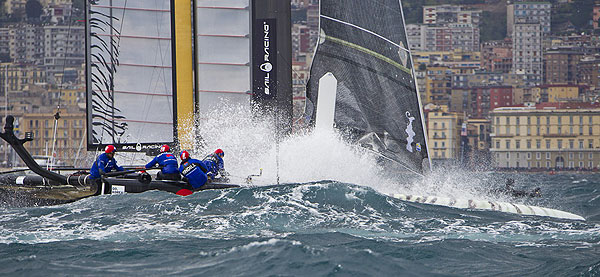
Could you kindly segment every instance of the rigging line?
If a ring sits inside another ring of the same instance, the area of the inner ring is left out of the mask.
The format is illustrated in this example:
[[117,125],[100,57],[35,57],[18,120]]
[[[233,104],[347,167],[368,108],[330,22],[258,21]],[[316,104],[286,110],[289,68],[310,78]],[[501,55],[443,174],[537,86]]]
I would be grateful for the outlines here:
[[351,23],[347,22],[334,18],[321,14],[320,16],[327,19],[343,24],[353,27],[373,35],[378,37],[392,44],[397,47],[410,53],[410,51],[406,48],[392,41],[385,37],[374,32],[364,28]]
[[55,149],[56,141],[56,136],[58,125],[58,121],[60,118],[61,102],[63,90],[63,84],[65,76],[65,72],[67,57],[67,50],[69,46],[70,42],[70,38],[72,22],[72,11],[68,18],[68,26],[67,33],[66,44],[63,49],[63,58],[62,73],[62,77],[59,82],[59,90],[57,106],[57,110],[54,116],[55,119],[54,124],[53,138],[52,147],[52,151],[47,165],[47,169],[52,167],[54,160]]

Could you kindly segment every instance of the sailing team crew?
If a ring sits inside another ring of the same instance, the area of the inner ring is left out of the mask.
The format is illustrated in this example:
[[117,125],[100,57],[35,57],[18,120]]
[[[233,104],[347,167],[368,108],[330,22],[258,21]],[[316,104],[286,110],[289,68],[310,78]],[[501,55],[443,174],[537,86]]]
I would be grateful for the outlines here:
[[180,155],[182,162],[179,168],[179,172],[186,178],[188,183],[195,189],[199,188],[207,182],[207,174],[208,170],[203,162],[199,160],[190,158],[190,154],[186,151],[182,151]]
[[[90,170],[90,179],[97,187],[96,196],[102,193],[101,189],[102,185],[102,176],[109,172],[113,170],[120,171],[124,171],[124,168],[118,165],[114,157],[116,149],[113,145],[107,145],[104,152],[99,156],[93,164]],[[108,193],[109,185],[105,189],[104,193]]]
[[[190,158],[190,154],[186,151],[182,151],[180,155],[181,165],[178,165],[177,160],[173,154],[169,152],[170,148],[168,145],[164,145],[159,149],[162,152],[145,165],[145,169],[153,168],[157,163],[161,167],[161,171],[157,175],[157,180],[181,180],[181,176],[194,188],[199,188],[209,181],[218,178],[226,180],[229,174],[225,171],[223,158],[225,153],[222,149],[218,149],[202,161]],[[124,168],[118,165],[114,157],[116,149],[113,145],[107,145],[103,154],[99,155],[90,170],[90,177],[96,184],[101,185],[101,177],[114,170],[119,171],[124,171]]]
[[114,158],[114,155],[116,150],[113,145],[109,145],[105,147],[105,152],[98,156],[98,157],[92,166],[90,172],[90,179],[94,180],[96,179],[100,179],[102,175],[112,171],[113,169],[117,171],[124,171],[123,167],[119,166]]
[[152,161],[145,165],[145,168],[148,169],[154,167],[157,163],[161,167],[161,171],[157,175],[157,180],[180,180],[180,175],[178,169],[178,162],[175,156],[170,152],[169,153],[170,147],[165,144],[160,149],[160,154],[155,157]]
[[205,164],[208,171],[207,175],[211,181],[217,178],[217,176],[220,178],[225,178],[229,175],[224,169],[224,163],[223,159],[224,155],[224,151],[221,149],[217,149],[213,153],[203,160],[204,164]]

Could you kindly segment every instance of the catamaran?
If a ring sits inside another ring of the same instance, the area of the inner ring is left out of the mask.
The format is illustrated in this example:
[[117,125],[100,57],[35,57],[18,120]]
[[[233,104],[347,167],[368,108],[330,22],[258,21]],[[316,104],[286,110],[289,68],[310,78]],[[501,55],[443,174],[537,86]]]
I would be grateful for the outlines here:
[[[404,174],[414,174],[422,177],[431,166],[427,144],[426,128],[415,77],[414,66],[408,45],[401,1],[397,0],[321,0],[319,18],[319,39],[312,65],[307,90],[307,100],[306,118],[319,130],[336,128],[346,135],[346,138],[376,154],[389,166],[386,170],[396,172],[400,177]],[[580,216],[559,210],[527,205],[469,199],[456,199],[447,197],[407,195],[392,192],[389,196],[406,201],[467,209],[489,210],[528,215],[535,215],[570,219],[585,220]]]
[[[259,111],[275,111],[280,135],[291,130],[292,99],[291,78],[291,2],[276,0],[238,0],[232,1],[188,0],[155,1],[137,0],[86,0],[86,50],[87,150],[98,151],[109,145],[115,146],[118,152],[151,152],[166,143],[173,149],[192,149],[203,139],[197,136],[194,127],[195,117],[209,112],[222,101],[250,106]],[[22,145],[33,138],[31,133],[21,140],[14,135],[13,116],[6,119],[2,138],[12,146],[34,175],[0,174],[0,189],[19,194],[24,201],[36,204],[49,204],[67,202],[98,194],[131,193],[158,190],[187,195],[193,190],[185,181],[157,180],[131,170],[108,175],[99,187],[89,180],[87,173],[63,175],[40,167]],[[199,189],[221,189],[241,186],[216,180]]]
[[[277,129],[289,130],[291,126],[291,86],[290,1],[250,0],[222,1],[197,0],[192,12],[189,1],[145,1],[89,0],[87,9],[88,47],[87,68],[88,150],[101,149],[108,144],[116,145],[121,151],[140,151],[157,148],[164,143],[188,149],[193,141],[186,141],[194,131],[189,117],[207,111],[223,97],[238,103],[253,103],[276,113]],[[428,151],[424,117],[416,82],[413,62],[408,45],[401,2],[397,0],[320,0],[319,37],[307,87],[306,119],[317,130],[339,129],[347,139],[378,155],[394,173],[423,176],[431,166]],[[17,140],[12,131],[12,118],[8,117],[2,138],[9,142],[26,163],[38,176],[3,177],[5,183],[40,186],[50,184],[65,188],[64,199],[72,200],[98,193],[98,188],[91,188],[86,175],[64,176],[41,169],[22,146],[32,135]],[[558,210],[519,204],[430,196],[418,196],[393,193],[388,196],[407,201],[459,208],[491,210],[521,214],[583,220],[581,216]],[[108,193],[141,192],[154,189],[180,193],[188,185],[182,182],[137,178],[106,178],[104,185],[112,186]],[[203,188],[230,188],[238,185],[217,183]]]

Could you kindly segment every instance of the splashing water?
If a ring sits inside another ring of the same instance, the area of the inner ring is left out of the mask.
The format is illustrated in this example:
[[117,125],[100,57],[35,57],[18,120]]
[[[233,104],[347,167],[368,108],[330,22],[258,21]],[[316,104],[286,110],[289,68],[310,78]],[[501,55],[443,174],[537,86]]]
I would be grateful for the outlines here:
[[[455,168],[438,168],[423,178],[419,176],[403,176],[387,172],[377,163],[377,155],[345,141],[340,134],[335,132],[297,132],[287,137],[280,142],[278,154],[275,145],[274,118],[266,116],[260,117],[252,114],[249,108],[241,106],[225,105],[196,121],[197,133],[204,139],[205,147],[194,151],[195,156],[202,157],[220,147],[227,153],[225,160],[227,170],[236,177],[242,178],[263,169],[263,176],[254,180],[254,185],[270,185],[276,183],[278,171],[282,183],[302,183],[326,180],[331,180],[371,187],[382,193],[399,193],[423,195],[433,195],[459,198],[498,199],[498,196],[488,194],[490,185],[503,182],[493,177],[481,179],[481,172],[476,179],[472,173]],[[279,161],[279,170],[277,166],[277,157]]]

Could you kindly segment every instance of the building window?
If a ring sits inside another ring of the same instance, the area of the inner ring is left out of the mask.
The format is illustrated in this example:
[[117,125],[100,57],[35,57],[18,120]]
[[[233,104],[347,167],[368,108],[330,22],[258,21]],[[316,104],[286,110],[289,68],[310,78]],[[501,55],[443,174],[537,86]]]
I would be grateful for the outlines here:
[[516,129],[516,135],[519,136],[520,134],[520,126],[517,125],[515,129]]
[[516,125],[519,126],[520,124],[520,117],[516,117]]
[[540,134],[540,127],[536,127],[536,135],[539,136]]
[[574,149],[574,140],[569,140],[569,147],[570,149]]
[[580,160],[583,160],[584,156],[584,154],[580,152],[579,155],[578,154]]
[[531,128],[529,125],[527,128],[527,135],[530,136],[531,134]]
[[572,161],[569,162],[569,167],[572,168],[574,167],[574,162]]
[[546,127],[546,134],[549,134],[550,132],[550,127]]
[[583,140],[579,140],[579,149],[583,149],[584,147],[584,141]]
[[546,140],[546,149],[550,149],[550,140]]
[[589,135],[593,135],[593,128],[591,125],[589,128]]
[[591,168],[589,169],[593,168],[593,163],[594,162],[590,161],[588,163],[588,168]]
[[536,148],[539,149],[541,148],[541,140],[537,139],[539,140],[536,140]]
[[527,140],[526,144],[527,142],[527,149],[530,149],[531,147],[531,140]]
[[593,139],[589,139],[588,142],[588,148],[592,149],[593,147]]
[[528,152],[527,155],[527,159],[531,159],[531,152]]
[[589,153],[588,156],[589,159],[593,159],[593,153]]
[[510,141],[508,140],[507,139],[505,143],[506,145],[506,149],[509,149],[510,147]]
[[510,134],[510,127],[508,124],[506,127],[506,133],[504,134],[508,134],[506,135]]
[[548,159],[549,161],[551,154],[550,156],[550,152],[546,152],[546,159]]
[[570,134],[573,135],[573,126],[570,126]]
[[520,140],[516,140],[516,149],[520,149]]
[[506,154],[506,158],[509,159],[510,159],[510,154],[508,151]]
[[558,149],[562,149],[562,140],[560,139],[557,140]]
[[541,165],[539,161],[536,162],[536,167],[539,168],[541,167]]
[[562,119],[561,121],[562,117],[560,116],[557,117],[558,121],[558,125],[561,125],[562,123]]
[[541,153],[540,152],[536,152],[536,159],[539,159],[537,160],[541,159]]
[[551,165],[550,161],[547,161],[546,163],[546,167],[549,168],[551,167]]
[[499,149],[500,147],[500,142],[498,139],[496,142],[496,149]]
[[541,125],[540,122],[540,117],[538,116],[537,115],[536,120],[538,126]]
[[558,126],[558,132],[556,133],[561,134],[562,134],[562,127],[560,126]]
[[573,153],[569,153],[569,159],[573,159],[574,155]]

